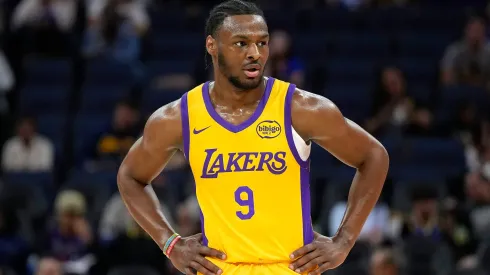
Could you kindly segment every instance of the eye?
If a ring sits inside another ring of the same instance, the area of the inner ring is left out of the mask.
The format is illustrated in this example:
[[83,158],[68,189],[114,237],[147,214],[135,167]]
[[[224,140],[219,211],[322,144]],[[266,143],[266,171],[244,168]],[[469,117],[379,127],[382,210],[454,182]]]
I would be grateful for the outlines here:
[[262,47],[267,45],[268,43],[265,41],[261,41],[263,42],[259,42],[258,45],[258,46]]
[[246,45],[246,43],[242,41],[238,41],[240,42],[235,42],[237,43],[233,44],[239,47],[242,47]]

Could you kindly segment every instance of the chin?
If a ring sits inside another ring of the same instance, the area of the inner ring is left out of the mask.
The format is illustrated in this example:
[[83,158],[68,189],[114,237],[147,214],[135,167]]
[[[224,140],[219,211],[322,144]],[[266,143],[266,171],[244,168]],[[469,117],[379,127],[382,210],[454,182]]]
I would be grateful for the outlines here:
[[237,88],[241,90],[250,90],[259,87],[263,79],[263,75],[252,78],[231,78],[229,79],[232,84]]
[[261,77],[257,77],[257,79],[248,79],[246,80],[242,83],[244,88],[245,89],[249,90],[254,89],[260,86],[262,78]]

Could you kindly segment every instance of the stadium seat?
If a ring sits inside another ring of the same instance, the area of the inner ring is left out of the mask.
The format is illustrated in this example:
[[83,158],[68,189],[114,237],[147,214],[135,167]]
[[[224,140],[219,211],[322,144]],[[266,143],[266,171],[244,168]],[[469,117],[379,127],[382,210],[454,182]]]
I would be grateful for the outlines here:
[[331,100],[339,108],[343,115],[359,124],[363,123],[365,118],[369,117],[371,108],[371,100],[372,100],[370,88],[365,86],[354,83],[339,85],[332,84],[327,84],[327,86],[324,95]]
[[397,172],[397,177],[402,178],[409,177],[409,180],[417,180],[412,177],[426,177],[431,180],[450,177],[459,176],[465,172],[465,158],[463,145],[459,141],[450,139],[428,138],[412,138],[403,143],[404,150],[401,154],[400,159],[400,164],[404,167]]
[[53,143],[55,151],[56,158],[56,162],[63,161],[65,150],[64,152],[65,139],[67,132],[66,128],[67,124],[67,117],[63,115],[57,114],[59,115],[50,114],[52,115],[41,115],[36,117],[38,130],[40,134],[46,137]]
[[416,58],[411,56],[409,57],[402,57],[397,59],[396,63],[400,69],[404,72],[406,78],[409,82],[417,80],[418,81],[424,80],[427,84],[437,80],[438,67],[438,63],[432,60],[428,60],[424,58]]
[[412,205],[411,196],[413,191],[422,186],[427,187],[433,188],[434,191],[437,192],[439,198],[444,198],[447,194],[447,189],[446,182],[441,178],[436,175],[435,179],[429,179],[425,172],[420,176],[412,176],[408,173],[401,175],[398,179],[395,174],[393,193],[391,199],[392,208],[401,211],[410,211]]
[[326,67],[329,79],[338,79],[349,80],[351,81],[360,79],[360,81],[368,79],[373,79],[375,75],[375,69],[377,66],[377,61],[373,59],[369,58],[365,59],[353,59],[345,57],[334,57],[326,60]]
[[[161,34],[153,40],[155,51],[155,58],[158,60],[175,61],[179,61],[183,59],[193,59],[197,57],[201,52],[205,39],[204,35],[200,33],[196,34],[184,32],[177,33],[173,31],[171,35]],[[172,22],[172,26],[176,25]]]
[[339,9],[332,9],[330,10],[313,10],[310,12],[304,14],[303,16],[307,18],[309,22],[308,26],[319,33],[325,33],[343,31],[348,30],[354,27],[357,23],[355,19],[356,15],[348,12],[347,10]]
[[441,92],[441,104],[443,108],[450,109],[455,109],[462,104],[470,103],[475,105],[478,108],[483,111],[487,111],[487,109],[490,104],[490,97],[488,93],[485,89],[469,86],[460,85],[456,86],[452,86],[443,88]]
[[389,51],[389,41],[387,36],[380,33],[372,32],[349,32],[337,33],[334,37],[334,49],[336,56],[344,56],[352,58],[368,56],[373,57],[381,57],[386,55]]
[[54,86],[49,83],[43,83],[42,85],[38,85],[31,83],[24,87],[23,87],[20,93],[20,109],[21,113],[34,114],[40,115],[47,114],[63,115],[68,110],[69,95],[70,91],[68,87],[62,86]]
[[133,67],[129,65],[118,62],[109,58],[99,58],[89,60],[87,67],[87,73],[85,85],[89,85],[91,86],[95,85],[102,86],[111,85],[114,83],[118,83],[118,85],[125,85],[129,86],[132,82],[133,78],[132,71]]
[[170,60],[160,61],[152,61],[148,62],[147,66],[150,77],[165,75],[172,74],[192,74],[193,72],[196,61],[188,57],[182,60],[174,61]]
[[402,56],[407,56],[420,57],[422,56],[431,60],[436,56],[440,58],[446,47],[453,41],[453,37],[442,34],[436,31],[428,33],[429,32],[416,32],[410,31],[398,34],[397,39],[399,50],[399,54]]
[[2,192],[2,197],[11,197],[20,208],[26,211],[30,217],[41,217],[48,209],[49,203],[54,197],[54,193],[55,187],[54,178],[52,173],[27,173],[23,172],[19,173],[9,172],[4,174],[5,188]]
[[407,92],[408,96],[414,100],[416,104],[422,104],[420,105],[430,106],[434,93],[434,90],[426,83],[422,84],[418,84],[418,86],[415,82],[414,85],[410,85]]
[[127,85],[119,83],[113,83],[115,84],[104,86],[100,86],[96,85],[90,86],[86,85],[82,90],[82,93],[80,107],[80,112],[86,113],[97,114],[108,114],[112,112],[118,101],[119,101],[128,97],[130,92]]
[[[102,193],[101,196],[107,196],[107,194],[112,195],[117,189],[117,168],[111,169],[105,169],[90,171],[84,168],[75,168],[70,171],[66,186],[72,187],[85,193],[92,193],[99,189]],[[98,185],[104,185],[102,186],[96,186]],[[89,186],[82,186],[87,185]]]
[[71,74],[72,69],[71,60],[65,59],[28,59],[25,65],[27,80],[26,78],[26,83],[34,85],[46,85],[46,84],[62,86],[63,85],[68,87],[72,79]]
[[331,35],[325,34],[319,34],[315,32],[311,33],[305,32],[296,33],[291,36],[294,42],[292,45],[292,49],[293,53],[306,61],[311,62],[319,61],[323,58],[318,58],[327,55],[327,48],[333,40]]
[[88,152],[88,150],[94,150],[90,146],[95,146],[97,136],[107,129],[110,125],[111,121],[111,114],[81,114],[83,113],[77,115],[73,127],[73,136],[74,138],[73,143],[75,160],[78,162],[84,160],[82,159]]
[[[185,22],[185,16],[182,16],[182,14],[170,11],[164,12],[166,11],[158,10],[158,12],[151,13],[151,21],[155,31],[168,29],[170,25],[173,30],[179,33],[184,32]],[[168,39],[172,39],[175,37],[172,35],[167,35],[163,37],[165,37]]]
[[150,114],[152,113],[164,105],[176,100],[180,99],[185,92],[181,90],[165,90],[149,89],[144,92],[143,96],[142,105],[142,109],[145,114]]

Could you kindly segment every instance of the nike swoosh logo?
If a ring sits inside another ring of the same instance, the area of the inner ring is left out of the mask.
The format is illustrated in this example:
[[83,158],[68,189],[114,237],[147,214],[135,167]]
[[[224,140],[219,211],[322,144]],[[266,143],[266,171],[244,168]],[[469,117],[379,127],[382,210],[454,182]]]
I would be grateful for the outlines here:
[[194,134],[198,134],[202,132],[212,126],[209,126],[200,130],[196,130],[195,127],[193,131]]

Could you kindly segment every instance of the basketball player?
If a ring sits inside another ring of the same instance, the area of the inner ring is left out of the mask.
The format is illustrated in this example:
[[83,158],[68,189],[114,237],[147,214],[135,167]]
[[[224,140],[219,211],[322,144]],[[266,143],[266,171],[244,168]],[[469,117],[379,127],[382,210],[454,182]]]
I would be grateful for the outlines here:
[[[342,264],[354,244],[368,215],[377,201],[387,174],[389,162],[387,153],[381,144],[357,125],[344,117],[335,105],[326,98],[302,90],[281,80],[262,76],[268,57],[268,28],[261,10],[253,4],[239,0],[230,0],[217,6],[211,11],[206,27],[206,48],[213,61],[214,81],[204,83],[186,93],[181,99],[160,108],[149,118],[142,137],[134,145],[121,165],[118,175],[118,185],[123,199],[133,217],[147,231],[178,270],[186,274],[267,275],[296,274],[319,274]],[[313,232],[310,213],[309,174],[309,157],[311,142],[315,142],[348,165],[358,169],[351,188],[346,213],[336,235],[330,238]],[[195,179],[197,197],[202,213],[202,234],[181,238],[168,224],[158,208],[156,197],[145,188],[159,173],[177,150],[182,150],[189,161]]]

